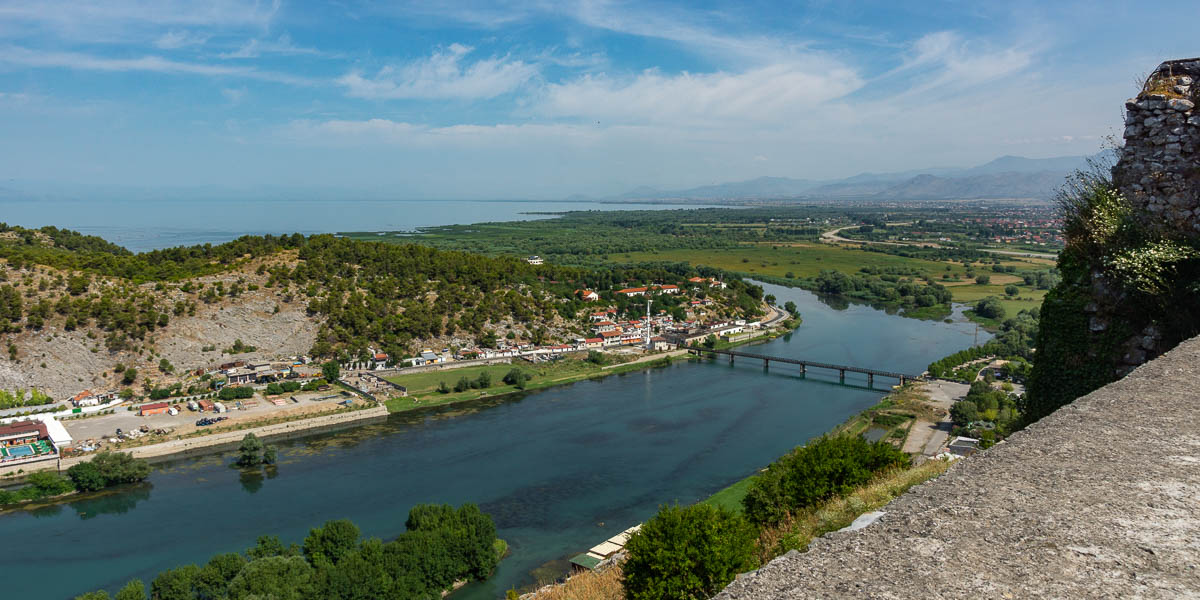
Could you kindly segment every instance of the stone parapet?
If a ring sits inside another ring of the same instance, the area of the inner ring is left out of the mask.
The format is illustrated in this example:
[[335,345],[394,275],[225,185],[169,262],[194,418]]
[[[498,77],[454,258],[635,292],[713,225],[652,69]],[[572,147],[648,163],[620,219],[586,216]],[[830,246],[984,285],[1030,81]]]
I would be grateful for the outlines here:
[[1194,598],[1200,590],[1200,456],[1200,440],[1195,423],[1200,397],[1195,390],[1200,374],[1200,338],[1194,338],[1133,371],[1129,376],[1077,399],[991,449],[956,463],[945,475],[915,488],[883,508],[883,518],[859,531],[830,533],[814,541],[806,553],[792,552],[731,583],[718,600],[828,598]]

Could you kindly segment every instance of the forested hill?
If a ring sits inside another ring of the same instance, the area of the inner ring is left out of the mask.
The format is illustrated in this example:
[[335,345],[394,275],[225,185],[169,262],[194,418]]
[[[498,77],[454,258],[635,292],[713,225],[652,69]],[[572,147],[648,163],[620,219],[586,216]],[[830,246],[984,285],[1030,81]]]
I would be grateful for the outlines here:
[[[188,322],[187,340],[211,340],[215,328],[243,330],[268,322],[272,316],[293,314],[312,323],[311,346],[301,349],[318,357],[355,358],[382,351],[394,357],[410,356],[422,347],[472,344],[501,336],[532,343],[568,342],[583,331],[577,318],[588,307],[575,297],[576,288],[598,289],[675,282],[700,273],[684,264],[637,267],[574,268],[551,265],[531,265],[520,258],[484,255],[411,244],[385,244],[326,235],[249,236],[216,246],[209,244],[134,254],[101,239],[54,228],[35,230],[4,226],[0,239],[0,334],[12,360],[25,358],[19,339],[49,339],[38,332],[86,333],[89,351],[157,358],[182,321]],[[761,289],[731,279],[726,301],[731,315],[756,315],[762,298]],[[173,355],[176,362],[220,362],[222,347],[233,340],[194,343],[210,355]],[[259,317],[247,316],[235,326],[230,313],[254,300]],[[243,345],[257,345],[251,336]]]

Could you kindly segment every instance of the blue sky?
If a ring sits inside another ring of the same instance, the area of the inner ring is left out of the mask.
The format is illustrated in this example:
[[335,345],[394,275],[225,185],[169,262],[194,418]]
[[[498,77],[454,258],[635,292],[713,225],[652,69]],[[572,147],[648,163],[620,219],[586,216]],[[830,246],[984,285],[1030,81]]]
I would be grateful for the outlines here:
[[1134,80],[1164,59],[1200,55],[1193,29],[1200,9],[1194,2],[1119,3],[1085,2],[476,2],[100,1],[0,0],[0,184],[166,189],[203,188],[215,194],[284,189],[316,194],[424,198],[557,198],[577,193],[608,196],[641,185],[670,189],[771,175],[817,179],[936,166],[972,166],[1006,154],[1039,157],[1095,153],[1106,135],[1120,134],[1122,100],[1136,92]]

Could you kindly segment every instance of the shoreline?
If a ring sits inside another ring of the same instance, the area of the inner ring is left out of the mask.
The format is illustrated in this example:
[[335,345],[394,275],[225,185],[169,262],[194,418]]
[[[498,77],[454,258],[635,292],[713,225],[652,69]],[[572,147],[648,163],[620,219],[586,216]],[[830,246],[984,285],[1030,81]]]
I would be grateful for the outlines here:
[[[385,420],[389,414],[383,405],[365,408],[321,414],[311,417],[230,430],[218,430],[199,436],[176,439],[124,449],[116,447],[115,452],[130,453],[133,457],[156,463],[181,458],[218,452],[236,447],[247,433],[252,433],[265,440],[283,440],[347,428],[379,420]],[[63,472],[72,466],[91,459],[91,454],[81,456],[49,460],[33,463],[12,465],[0,470],[0,476],[5,476],[4,484],[21,482],[29,473],[51,470]]]
[[[690,360],[686,347],[675,350],[644,356],[629,362],[603,366],[595,371],[543,382],[534,382],[523,389],[513,389],[496,393],[484,393],[473,397],[451,398],[444,401],[436,401],[394,408],[388,407],[389,414],[401,414],[428,409],[446,407],[474,401],[497,399],[513,395],[539,391],[559,386],[571,384],[586,380],[599,380],[610,376],[666,366],[680,360]],[[766,331],[761,335],[733,342],[719,342],[717,347],[723,349],[770,341],[791,333],[793,330],[774,329]]]

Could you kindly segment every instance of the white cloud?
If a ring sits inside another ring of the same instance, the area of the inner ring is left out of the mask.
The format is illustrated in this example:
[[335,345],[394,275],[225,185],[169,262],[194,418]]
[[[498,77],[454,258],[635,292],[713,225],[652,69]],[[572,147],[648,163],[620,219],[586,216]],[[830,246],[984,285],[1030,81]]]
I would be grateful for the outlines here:
[[221,54],[218,57],[227,59],[256,58],[264,54],[295,55],[323,55],[321,51],[314,48],[303,47],[295,45],[288,34],[282,34],[275,40],[254,38],[247,41],[235,51]]
[[153,44],[160,49],[177,49],[190,46],[203,45],[209,39],[208,35],[181,30],[171,30],[158,38]]
[[373,76],[364,76],[360,71],[353,71],[338,79],[352,97],[371,99],[437,99],[441,98],[478,99],[492,98],[513,91],[538,74],[535,65],[501,56],[481,59],[469,64],[462,59],[474,49],[458,44],[453,44],[446,49],[435,52],[428,58],[418,60],[396,67],[389,66],[381,69]]
[[133,71],[210,76],[222,76],[246,78],[295,85],[315,85],[317,81],[285,74],[258,70],[253,68],[177,61],[151,55],[134,58],[111,58],[71,52],[36,51],[16,46],[0,47],[0,63],[4,63],[35,68],[62,68],[81,70],[109,72],[126,72]]
[[65,38],[80,40],[104,40],[128,38],[131,33],[161,27],[188,27],[249,28],[262,29],[268,26],[280,8],[280,0],[209,0],[202,2],[187,0],[105,0],[101,2],[90,0],[9,0],[0,5],[0,22],[21,23],[24,30],[37,29],[51,30]]
[[221,91],[222,94],[231,105],[236,105],[240,103],[247,94],[247,89],[243,87],[244,88],[223,88]]
[[587,76],[560,84],[550,84],[534,110],[541,115],[636,122],[703,124],[707,126],[720,126],[729,121],[775,121],[791,118],[818,105],[841,97],[859,88],[863,82],[852,69],[838,65],[815,65],[779,64],[736,73],[718,72],[714,73],[666,75],[656,71],[648,71],[627,82],[604,76]]

